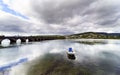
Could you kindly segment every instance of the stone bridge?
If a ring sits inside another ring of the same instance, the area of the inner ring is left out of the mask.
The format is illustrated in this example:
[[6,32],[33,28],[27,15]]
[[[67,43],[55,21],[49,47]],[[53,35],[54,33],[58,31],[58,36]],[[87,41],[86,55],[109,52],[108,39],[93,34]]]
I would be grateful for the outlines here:
[[10,40],[10,44],[12,44],[16,43],[16,42],[19,38],[21,41],[21,43],[23,43],[27,41],[28,40],[30,42],[37,42],[47,40],[51,40],[60,39],[64,39],[64,37],[60,37],[52,36],[0,36],[0,43],[3,41],[1,40],[8,39]]

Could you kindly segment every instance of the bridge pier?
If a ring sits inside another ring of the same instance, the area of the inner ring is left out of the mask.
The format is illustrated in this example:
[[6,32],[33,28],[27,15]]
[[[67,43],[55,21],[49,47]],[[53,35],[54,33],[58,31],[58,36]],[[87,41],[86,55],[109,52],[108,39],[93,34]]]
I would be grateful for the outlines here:
[[34,40],[35,39],[30,39],[29,37],[29,42],[33,42]]
[[3,39],[0,39],[0,45],[1,43]]
[[25,43],[26,41],[26,39],[25,38],[21,38],[21,43]]
[[17,39],[13,38],[9,38],[10,42],[10,44],[15,44]]

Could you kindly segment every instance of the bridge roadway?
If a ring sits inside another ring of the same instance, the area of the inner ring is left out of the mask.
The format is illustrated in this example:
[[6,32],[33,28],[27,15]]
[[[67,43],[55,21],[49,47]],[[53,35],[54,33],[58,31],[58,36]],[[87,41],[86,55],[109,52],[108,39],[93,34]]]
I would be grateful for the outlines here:
[[12,44],[16,43],[16,42],[19,38],[21,41],[21,43],[26,42],[27,39],[29,42],[41,41],[48,40],[53,40],[58,38],[54,37],[49,37],[43,36],[39,37],[33,36],[0,36],[0,43],[3,41],[1,40],[8,39],[10,40],[10,44]]

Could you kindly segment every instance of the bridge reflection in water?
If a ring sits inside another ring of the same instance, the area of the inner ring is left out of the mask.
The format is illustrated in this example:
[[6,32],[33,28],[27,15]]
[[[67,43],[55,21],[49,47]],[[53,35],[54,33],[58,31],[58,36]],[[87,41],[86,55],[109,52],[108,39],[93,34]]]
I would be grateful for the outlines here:
[[[58,36],[55,37],[51,36],[53,37],[49,36],[50,37],[43,36],[39,37],[41,36],[38,37],[34,36],[8,36],[10,37],[6,36],[0,36],[0,43],[1,45],[0,46],[5,47],[9,46],[11,44],[17,44],[18,45],[22,43],[35,42],[37,42],[47,40],[63,39],[66,39],[63,37],[56,37]],[[10,75],[10,72],[13,67],[19,65],[17,64],[22,64],[24,62],[28,61],[28,58],[24,58],[20,59],[16,61],[9,63],[5,65],[3,65],[1,66],[0,64],[0,75]]]

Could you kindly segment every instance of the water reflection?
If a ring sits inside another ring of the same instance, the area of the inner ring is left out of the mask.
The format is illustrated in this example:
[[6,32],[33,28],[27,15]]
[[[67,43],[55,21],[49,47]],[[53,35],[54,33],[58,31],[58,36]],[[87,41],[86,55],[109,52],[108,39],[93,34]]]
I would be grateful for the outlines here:
[[10,40],[9,39],[5,39],[1,41],[1,46],[6,47],[8,47],[10,44]]
[[[22,65],[23,69],[20,69],[20,67],[16,67],[18,68],[13,70],[11,75],[20,75],[18,74],[25,75],[42,75],[40,74],[47,75],[119,75],[120,69],[120,54],[119,56],[120,50],[120,46],[119,40],[107,40],[107,44],[94,44],[94,45],[78,43],[78,40],[77,42],[73,40],[55,40],[53,41],[47,41],[36,43],[23,45],[16,47],[0,49],[0,64],[7,63],[10,61],[20,58],[24,57],[28,57],[30,62],[27,62],[27,64],[23,66]],[[67,50],[70,46],[71,47],[75,50],[76,60],[71,60],[67,58]],[[26,73],[24,72],[27,67],[27,74],[20,74],[22,73]],[[17,72],[19,73],[16,73]]]
[[26,39],[26,43],[30,42],[29,41],[29,39]]
[[[67,49],[69,47],[73,47],[76,51],[76,56],[77,58],[74,62],[73,60],[71,65],[68,64],[71,63],[71,60],[68,60],[66,56],[66,52],[65,54],[64,51],[59,53],[59,54],[57,53],[56,55],[50,54],[54,56],[51,56],[51,57],[48,55],[47,54],[43,57],[44,58],[38,61],[40,61],[37,65],[38,67],[35,67],[36,65],[32,66],[33,68],[31,72],[31,69],[29,73],[32,75],[37,75],[43,73],[41,74],[46,75],[46,72],[49,75],[49,74],[56,75],[62,75],[60,74],[67,75],[75,75],[79,74],[84,75],[112,75],[110,74],[115,75],[119,75],[119,70],[120,72],[119,67],[120,57],[118,53],[119,51],[120,53],[119,49],[119,47],[120,49],[119,44],[114,43],[106,44],[97,44],[90,46],[92,45],[86,44],[82,44],[81,42],[81,44],[77,42],[77,43],[70,42],[68,43],[69,42],[65,42],[64,41],[64,45],[62,45],[63,43],[58,43],[61,48],[61,46],[64,48],[62,49]],[[48,64],[52,66],[54,62],[55,61],[58,60],[59,60],[59,63],[61,63],[56,65],[58,66],[53,69],[55,70],[49,71],[50,68],[51,70],[51,67],[50,66],[46,66],[49,67],[44,70],[46,71],[39,71],[41,70],[37,68],[41,67],[45,67],[42,65],[43,66],[39,66],[44,63],[41,62],[45,62],[46,64],[44,65]],[[51,59],[55,60],[53,61],[49,61],[52,63],[47,63],[47,59],[45,59],[45,57],[49,57]],[[60,69],[56,71],[57,68],[58,68]],[[58,50],[61,49],[60,47]],[[38,71],[40,72],[35,72]],[[57,58],[54,58],[55,57]],[[62,67],[63,66],[65,67]],[[71,66],[73,67],[70,67]]]
[[89,62],[84,61],[84,63],[82,63],[66,59],[65,56],[64,56],[61,54],[45,54],[43,58],[41,59],[37,59],[37,61],[36,59],[37,63],[31,66],[27,74],[28,75],[119,75],[119,70],[120,72],[119,68],[118,71],[114,62],[113,64],[113,61],[111,62],[108,60],[101,59],[100,62]]
[[17,39],[16,42],[17,45],[20,45],[21,44],[21,40],[19,39]]
[[29,70],[27,75],[75,75],[86,74],[84,73],[89,74],[91,73],[87,72],[88,71],[83,68],[79,68],[81,67],[83,67],[78,64],[77,66],[77,62],[75,65],[73,62],[74,61],[68,61],[70,60],[66,59],[64,55],[60,54],[54,54],[50,53],[52,54],[45,54],[43,58],[35,60],[38,61],[37,64],[35,64],[30,67],[32,69]]

